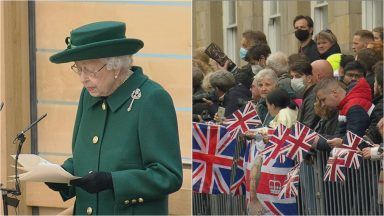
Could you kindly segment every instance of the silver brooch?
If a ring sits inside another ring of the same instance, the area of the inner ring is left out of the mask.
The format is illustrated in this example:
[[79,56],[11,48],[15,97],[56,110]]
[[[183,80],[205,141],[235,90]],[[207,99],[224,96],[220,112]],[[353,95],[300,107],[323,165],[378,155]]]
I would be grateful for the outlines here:
[[134,100],[137,100],[141,98],[141,92],[139,88],[135,89],[131,94],[131,97],[132,99],[130,104],[127,110],[128,112],[131,111]]

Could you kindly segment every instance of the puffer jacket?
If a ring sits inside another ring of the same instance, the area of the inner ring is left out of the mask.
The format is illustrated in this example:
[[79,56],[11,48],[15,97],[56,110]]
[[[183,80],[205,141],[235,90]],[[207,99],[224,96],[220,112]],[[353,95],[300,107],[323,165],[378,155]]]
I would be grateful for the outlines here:
[[[374,108],[374,106],[371,101],[371,96],[370,87],[367,81],[362,77],[356,84],[346,95],[343,100],[339,103],[338,108],[339,112],[338,121],[338,125],[336,135],[328,138],[339,137],[343,139],[343,143],[349,143],[345,132],[349,131],[361,137],[365,134],[366,129],[370,126],[370,116]],[[317,147],[318,149],[323,150],[330,151],[331,149],[327,143],[325,139],[320,138]]]

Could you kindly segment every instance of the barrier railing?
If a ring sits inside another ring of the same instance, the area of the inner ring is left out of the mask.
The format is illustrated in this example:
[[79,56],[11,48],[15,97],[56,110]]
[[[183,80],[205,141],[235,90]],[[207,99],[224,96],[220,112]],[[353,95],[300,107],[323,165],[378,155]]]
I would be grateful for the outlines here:
[[[379,205],[378,198],[378,185],[380,169],[380,161],[360,160],[361,169],[345,169],[345,182],[333,182],[323,181],[324,173],[329,154],[326,152],[318,152],[311,162],[304,162],[300,171],[300,181],[298,203],[300,215],[356,215],[383,215],[383,200]],[[246,214],[245,200],[245,196],[219,195],[214,195],[193,193],[193,215],[207,215],[211,214],[218,215],[241,215]],[[238,158],[236,154],[235,160]]]

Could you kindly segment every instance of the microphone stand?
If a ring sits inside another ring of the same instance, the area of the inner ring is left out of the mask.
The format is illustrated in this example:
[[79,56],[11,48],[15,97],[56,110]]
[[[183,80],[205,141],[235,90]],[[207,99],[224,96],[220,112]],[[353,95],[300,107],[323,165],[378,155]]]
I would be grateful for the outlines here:
[[38,119],[29,125],[29,126],[19,133],[17,135],[13,142],[14,144],[18,143],[18,147],[16,152],[15,161],[15,189],[0,188],[0,189],[2,193],[3,205],[4,215],[8,215],[8,206],[11,206],[17,208],[19,201],[17,198],[17,196],[21,195],[20,184],[18,172],[18,162],[19,156],[21,152],[23,144],[24,143],[26,139],[25,137],[25,133],[38,123],[40,121],[47,116],[47,113],[43,115]]

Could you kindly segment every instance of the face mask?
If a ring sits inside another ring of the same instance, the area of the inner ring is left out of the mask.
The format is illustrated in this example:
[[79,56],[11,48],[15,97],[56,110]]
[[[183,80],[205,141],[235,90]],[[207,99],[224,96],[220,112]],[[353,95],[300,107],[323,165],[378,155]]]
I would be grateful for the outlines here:
[[255,76],[259,71],[263,69],[264,68],[259,65],[251,65],[252,71]]
[[245,60],[246,55],[248,50],[242,47],[240,49],[240,58],[243,60]]
[[307,30],[306,30],[299,29],[295,31],[295,34],[296,38],[300,41],[306,41],[304,40],[308,39],[309,35],[309,31]]
[[303,78],[293,78],[291,81],[291,86],[293,90],[297,93],[300,93],[304,91],[305,87],[304,83]]

